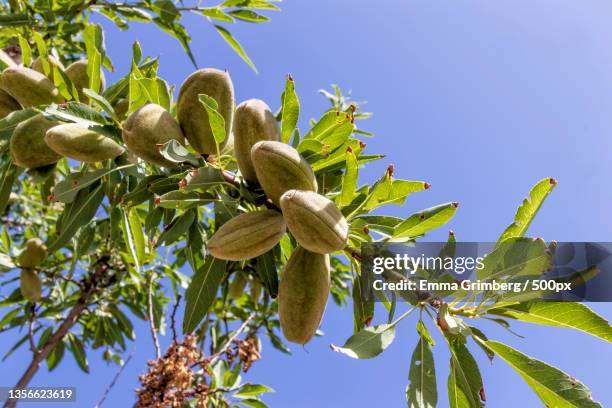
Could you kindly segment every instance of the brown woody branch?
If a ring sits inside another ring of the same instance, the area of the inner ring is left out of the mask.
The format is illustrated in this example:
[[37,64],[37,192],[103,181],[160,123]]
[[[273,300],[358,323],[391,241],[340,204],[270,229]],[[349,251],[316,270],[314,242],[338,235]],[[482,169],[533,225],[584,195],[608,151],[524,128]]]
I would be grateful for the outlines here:
[[[104,276],[109,269],[109,258],[104,255],[97,263],[96,268],[89,278],[83,282],[83,290],[80,297],[57,329],[37,352],[33,353],[32,360],[24,373],[15,386],[17,389],[26,387],[38,370],[41,364],[56,346],[66,335],[77,322],[83,313],[87,308],[92,297],[103,286]],[[14,408],[18,401],[15,399],[10,399],[4,404],[4,408]]]

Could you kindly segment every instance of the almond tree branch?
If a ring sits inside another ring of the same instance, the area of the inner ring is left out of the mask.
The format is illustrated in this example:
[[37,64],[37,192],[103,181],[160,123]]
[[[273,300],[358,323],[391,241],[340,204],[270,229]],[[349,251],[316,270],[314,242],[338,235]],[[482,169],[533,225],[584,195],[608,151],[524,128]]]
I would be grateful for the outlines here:
[[128,357],[125,361],[121,366],[118,371],[109,385],[106,389],[100,400],[94,408],[98,408],[102,406],[108,396],[115,385],[118,379],[124,370],[125,368],[132,358],[135,350],[132,350],[132,351]]
[[[57,329],[47,340],[37,353],[33,353],[32,359],[26,370],[18,381],[14,388],[25,388],[37,372],[41,364],[47,357],[59,342],[61,342],[66,335],[77,322],[82,314],[86,309],[93,295],[96,293],[105,274],[109,269],[108,256],[103,256],[97,263],[97,267],[89,278],[83,283],[84,287],[80,297]],[[4,408],[14,408],[18,401],[15,399],[8,399],[4,405]]]

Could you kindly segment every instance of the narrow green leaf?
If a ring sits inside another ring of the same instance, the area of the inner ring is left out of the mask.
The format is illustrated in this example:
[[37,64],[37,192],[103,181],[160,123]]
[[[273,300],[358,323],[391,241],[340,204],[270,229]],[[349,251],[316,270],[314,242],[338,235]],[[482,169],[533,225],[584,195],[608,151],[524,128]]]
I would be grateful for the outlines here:
[[351,150],[346,152],[346,169],[342,181],[342,188],[341,193],[337,201],[339,207],[343,207],[349,205],[353,200],[357,193],[358,177],[358,164],[357,159],[353,151]]
[[156,246],[160,246],[163,244],[169,245],[175,242],[182,235],[187,232],[189,228],[196,218],[196,212],[193,210],[189,210],[177,217],[168,225],[160,235],[157,241]]
[[0,177],[0,213],[3,213],[8,203],[13,186],[18,177],[22,173],[23,169],[13,164],[11,160],[7,160],[2,167],[2,173]]
[[101,89],[101,71],[102,63],[105,57],[104,38],[102,27],[96,24],[88,24],[83,33],[83,38],[85,43],[88,63],[87,68],[87,73],[89,77],[89,89],[93,90],[94,92],[99,93]]
[[483,405],[481,399],[484,395],[482,378],[476,362],[466,346],[458,340],[454,339],[449,341],[449,345],[451,352],[450,367],[450,371],[448,379],[448,389],[449,403],[451,408],[479,408]]
[[271,19],[263,15],[257,13],[251,10],[239,9],[241,10],[233,10],[229,12],[231,16],[241,20],[249,22],[258,23],[269,22]]
[[278,294],[278,288],[279,282],[275,259],[273,251],[269,251],[265,254],[260,256],[256,259],[255,269],[260,280],[268,293],[272,298],[276,298]]
[[273,389],[264,385],[258,384],[244,384],[233,396],[237,398],[241,398],[257,396],[264,393],[269,393],[274,391]]
[[217,291],[226,273],[226,261],[217,259],[209,255],[203,264],[194,275],[190,284],[186,292],[186,303],[183,322],[183,333],[190,333],[194,331],[202,320],[206,315],[216,296]]
[[238,41],[233,37],[229,31],[219,25],[215,25],[216,30],[221,36],[240,57],[257,73],[257,69],[244,50]]
[[[346,142],[355,129],[352,118],[352,114],[347,112],[333,111],[329,111],[324,114],[304,136],[303,140],[314,139],[322,143],[327,151],[332,151]],[[298,151],[302,150],[298,145]]]
[[89,373],[89,368],[85,350],[84,344],[76,335],[72,333],[68,333],[67,335],[70,346],[69,348],[73,355],[77,364],[84,372]]
[[378,326],[365,328],[349,338],[342,347],[337,346],[332,344],[331,347],[333,351],[342,353],[350,357],[357,359],[366,359],[373,358],[382,353],[392,342],[395,336],[395,326],[392,324],[383,324]]
[[60,226],[58,228],[58,235],[55,240],[48,246],[50,252],[58,250],[71,240],[78,231],[80,227],[90,222],[96,214],[97,210],[101,203],[104,196],[104,190],[101,184],[89,191],[85,189],[80,191],[73,203],[72,203],[63,211],[68,214],[66,218],[61,220]]
[[525,233],[537,213],[541,207],[544,201],[557,184],[556,180],[552,178],[546,178],[536,184],[531,191],[528,198],[525,198],[522,204],[518,209],[513,222],[502,234],[497,242],[501,242],[509,238],[516,237],[522,237]]
[[374,317],[374,301],[369,301],[364,298],[361,288],[362,280],[358,277],[353,280],[352,296],[353,304],[354,330],[356,333],[368,326]]
[[18,38],[21,54],[22,64],[27,67],[31,66],[32,61],[31,52],[31,48],[27,40],[26,40],[20,35],[19,34]]
[[487,311],[487,313],[499,316],[542,325],[570,328],[582,331],[612,343],[612,327],[607,320],[582,303],[568,302],[532,302],[528,303],[508,304],[497,304]]
[[432,230],[440,227],[447,223],[454,215],[458,206],[458,203],[446,203],[420,211],[419,213],[414,214],[397,226],[394,232],[392,241],[414,238],[423,235]]
[[297,125],[299,117],[300,105],[298,97],[295,91],[295,84],[291,75],[287,75],[285,89],[282,95],[281,105],[281,138],[284,143],[289,143],[290,140]]
[[200,102],[206,111],[208,116],[209,122],[213,135],[217,145],[221,144],[227,137],[225,127],[225,121],[222,115],[217,111],[218,105],[215,99],[209,96],[201,93],[198,97]]
[[505,361],[524,379],[540,398],[546,406],[558,408],[602,408],[601,404],[597,403],[592,400],[590,390],[583,384],[560,370],[541,361],[532,358],[508,346],[498,342],[492,341],[487,341],[486,345],[494,351],[499,357]]
[[406,395],[409,408],[435,408],[437,403],[436,375],[433,354],[431,350],[429,341],[425,338],[421,337],[412,355],[409,377],[410,382],[406,390]]
[[205,8],[200,10],[201,13],[208,18],[223,22],[229,23],[233,23],[234,19],[230,16],[225,13],[221,8],[217,7],[212,7],[210,8]]

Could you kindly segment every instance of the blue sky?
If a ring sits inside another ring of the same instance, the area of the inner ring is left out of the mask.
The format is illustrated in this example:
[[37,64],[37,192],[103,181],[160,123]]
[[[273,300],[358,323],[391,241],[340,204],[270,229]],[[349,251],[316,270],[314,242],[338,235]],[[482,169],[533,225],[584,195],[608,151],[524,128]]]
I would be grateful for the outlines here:
[[[287,72],[294,76],[302,105],[301,128],[305,129],[308,118],[317,117],[328,104],[316,91],[333,83],[353,90],[356,100],[367,100],[374,117],[363,126],[378,136],[367,141],[368,151],[388,154],[384,161],[367,166],[361,175],[363,182],[378,178],[389,163],[395,164],[395,177],[428,181],[433,188],[411,197],[404,207],[389,207],[385,213],[404,217],[419,209],[450,201],[460,201],[459,212],[447,227],[430,235],[429,240],[443,239],[450,228],[464,241],[494,241],[512,219],[519,203],[539,178],[554,177],[560,182],[531,227],[530,235],[562,241],[610,241],[612,191],[610,187],[612,110],[612,3],[606,1],[520,0],[502,2],[478,1],[400,1],[288,0],[268,25],[241,24],[229,28],[238,37],[261,72],[256,76],[197,15],[186,16],[198,65],[227,68],[233,77],[238,101],[258,97],[277,109]],[[330,351],[329,343],[342,344],[352,332],[351,308],[340,310],[330,303],[322,327],[327,336],[313,340],[304,350],[296,348],[292,357],[281,355],[264,342],[264,357],[244,378],[266,384],[277,390],[265,399],[273,407],[403,407],[411,353],[417,342],[412,316],[401,324],[394,344],[376,360],[356,361]],[[603,406],[612,406],[608,370],[612,361],[612,349],[602,341],[577,332],[516,323],[514,329],[528,338],[520,339],[491,324],[478,324],[488,335],[558,367],[586,383]],[[139,38],[145,54],[161,56],[161,75],[178,86],[193,69],[177,42],[153,27],[136,26],[129,32],[120,32],[106,23],[108,51],[121,74],[129,67],[130,42]],[[497,358],[491,366],[479,349],[471,348],[481,366],[489,407],[541,407],[537,397],[508,366]],[[32,385],[77,385],[80,406],[93,406],[118,368],[105,365],[94,351],[89,356],[93,374],[85,377],[68,358],[53,374],[43,368]],[[154,353],[146,327],[139,324],[135,355],[105,406],[130,406],[137,376]],[[449,356],[439,337],[435,352],[441,407],[447,406],[445,391]],[[1,383],[12,383],[13,373],[22,372],[27,357],[24,349],[2,364]],[[591,307],[611,319],[612,305],[595,304]],[[9,348],[17,334],[0,336],[3,349]],[[110,83],[118,75],[109,74]]]

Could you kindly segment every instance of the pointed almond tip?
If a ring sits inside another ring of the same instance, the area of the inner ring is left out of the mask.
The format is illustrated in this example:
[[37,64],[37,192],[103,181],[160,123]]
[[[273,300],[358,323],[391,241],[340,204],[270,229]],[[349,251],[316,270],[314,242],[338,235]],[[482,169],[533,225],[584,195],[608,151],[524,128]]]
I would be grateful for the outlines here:
[[449,230],[449,236],[453,237],[455,236],[455,232],[453,230]]
[[292,82],[294,81],[294,79],[291,73],[288,73],[287,75],[287,79]]
[[430,187],[431,189],[431,184],[427,182],[424,182],[423,185],[425,190],[429,189]]
[[452,202],[451,204],[454,208],[458,208],[459,206],[459,202]]
[[551,185],[555,185],[557,184],[557,180],[554,178],[549,178],[549,182]]

